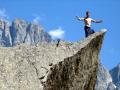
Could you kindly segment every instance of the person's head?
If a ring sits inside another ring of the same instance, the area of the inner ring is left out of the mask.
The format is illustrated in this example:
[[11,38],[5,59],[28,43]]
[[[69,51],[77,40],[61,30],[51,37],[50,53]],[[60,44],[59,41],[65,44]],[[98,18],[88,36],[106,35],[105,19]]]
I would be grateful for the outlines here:
[[86,17],[90,17],[90,12],[88,11],[86,11]]

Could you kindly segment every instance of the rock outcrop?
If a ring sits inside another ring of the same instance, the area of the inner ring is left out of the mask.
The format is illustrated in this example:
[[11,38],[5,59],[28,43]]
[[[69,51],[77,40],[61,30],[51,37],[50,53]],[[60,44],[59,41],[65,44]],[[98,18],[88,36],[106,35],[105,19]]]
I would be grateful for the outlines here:
[[56,43],[41,43],[37,46],[33,46],[19,45],[15,47],[11,47],[7,48],[3,47],[0,47],[0,90],[94,90],[94,88],[96,81],[97,70],[99,63],[99,54],[101,47],[105,31],[100,31],[90,36],[82,41],[73,43],[69,42],[61,41],[58,46],[59,47],[56,47]]

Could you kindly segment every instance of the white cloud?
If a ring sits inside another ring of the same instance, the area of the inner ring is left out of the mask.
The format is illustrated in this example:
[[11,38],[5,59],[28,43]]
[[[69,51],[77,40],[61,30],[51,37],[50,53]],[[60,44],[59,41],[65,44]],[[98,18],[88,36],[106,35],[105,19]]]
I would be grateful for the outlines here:
[[6,10],[4,9],[0,9],[0,19],[6,20],[9,19],[8,15],[6,14]]
[[65,31],[60,27],[59,27],[56,29],[50,30],[49,33],[52,37],[54,39],[62,39],[64,37]]

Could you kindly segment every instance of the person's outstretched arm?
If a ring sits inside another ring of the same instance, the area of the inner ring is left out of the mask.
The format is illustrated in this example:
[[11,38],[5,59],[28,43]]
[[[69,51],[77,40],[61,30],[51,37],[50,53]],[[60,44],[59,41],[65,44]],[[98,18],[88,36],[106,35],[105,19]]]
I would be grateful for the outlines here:
[[77,20],[81,21],[85,19],[84,18],[80,18],[79,16],[76,16]]
[[102,23],[104,21],[100,20],[92,20],[92,22],[98,23]]

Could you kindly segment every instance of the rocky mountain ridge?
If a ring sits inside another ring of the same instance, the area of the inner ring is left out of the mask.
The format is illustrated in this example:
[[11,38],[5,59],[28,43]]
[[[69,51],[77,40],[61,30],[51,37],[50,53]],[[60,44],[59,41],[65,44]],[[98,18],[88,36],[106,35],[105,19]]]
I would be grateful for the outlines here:
[[120,90],[120,64],[117,65],[117,66],[110,70],[109,70],[102,65],[99,65],[99,67],[97,75],[96,89],[94,90]]
[[106,68],[101,64],[100,63],[97,74],[97,79],[96,83],[95,90],[116,90],[116,88],[115,84],[114,84],[111,76],[108,69]]
[[110,73],[112,77],[113,82],[116,86],[116,90],[120,90],[120,64],[117,65],[117,66],[110,70]]
[[8,26],[8,22],[1,20],[0,21],[0,45],[3,46],[7,47],[11,46],[15,46],[23,43],[30,45],[32,44],[32,45],[43,42],[51,42],[51,40],[52,40],[50,35],[46,32],[44,30],[41,26],[33,22],[31,22],[31,23],[21,19],[15,19],[10,26],[9,24]]

